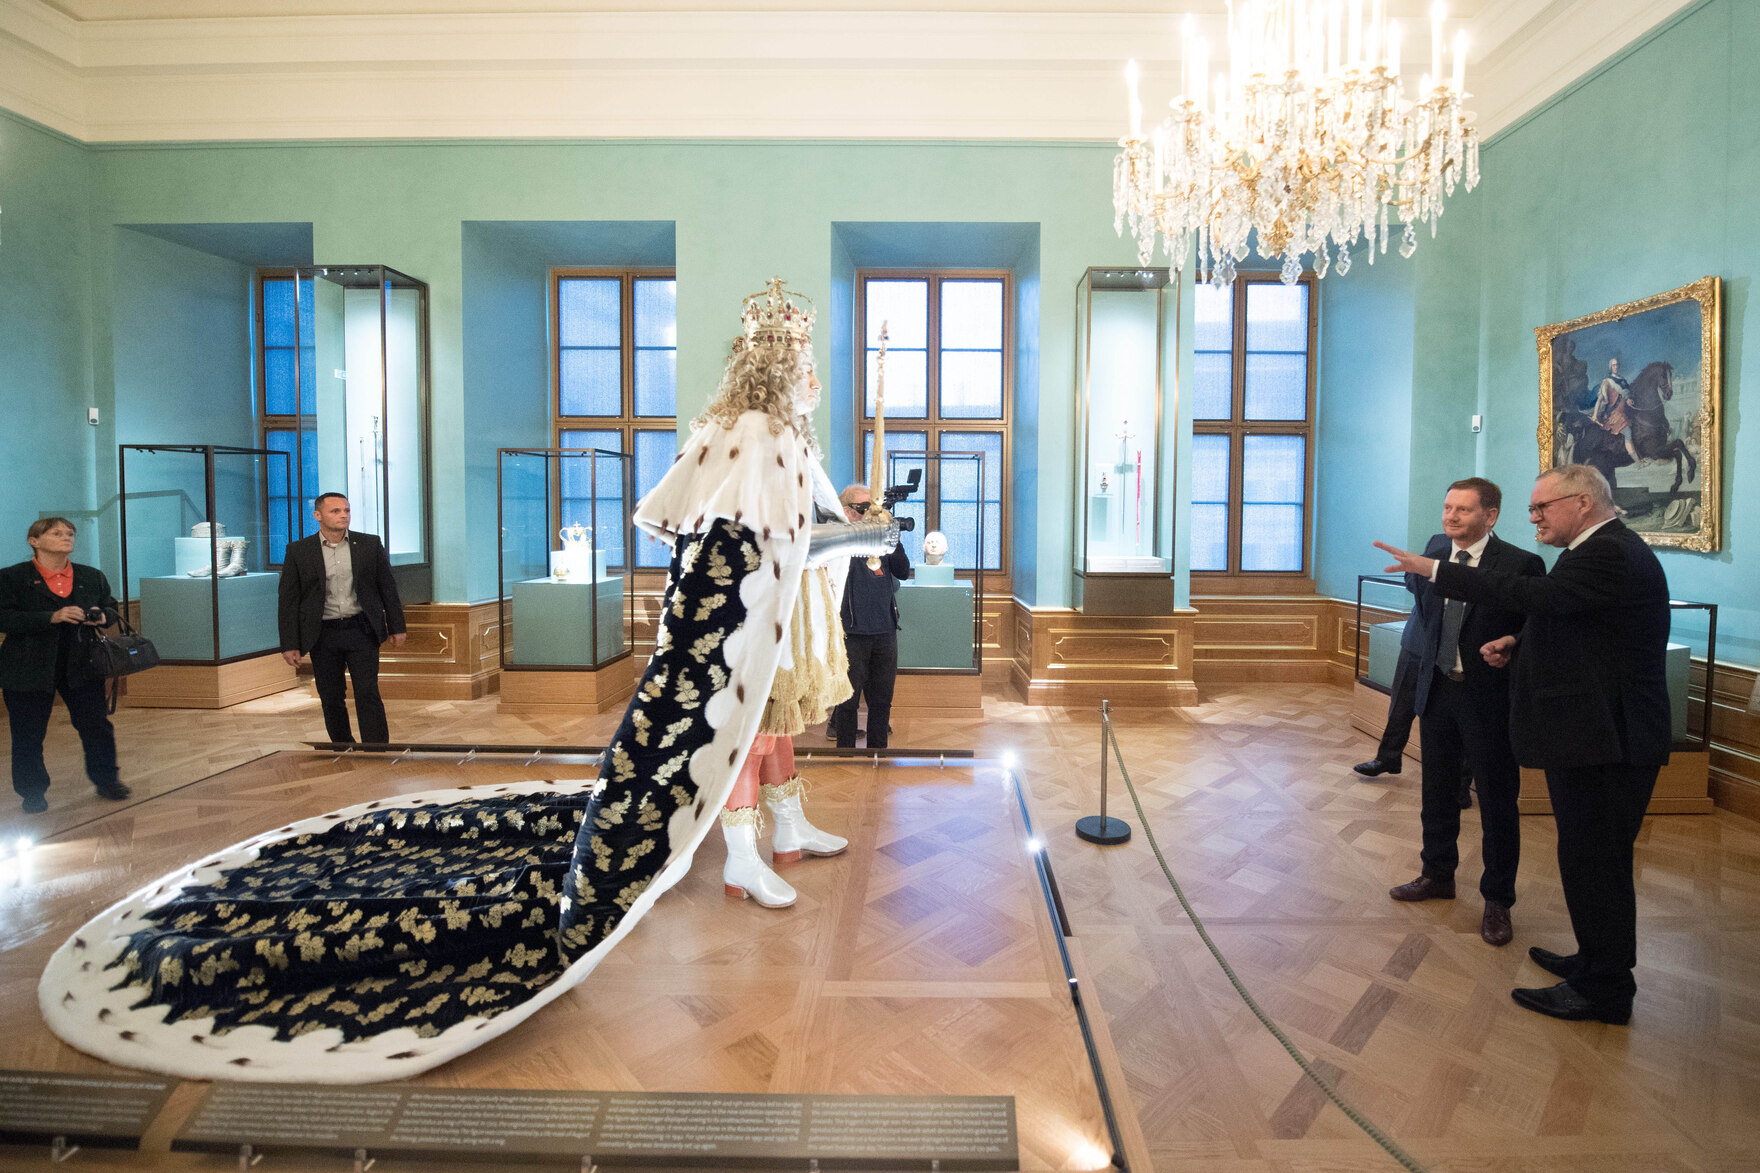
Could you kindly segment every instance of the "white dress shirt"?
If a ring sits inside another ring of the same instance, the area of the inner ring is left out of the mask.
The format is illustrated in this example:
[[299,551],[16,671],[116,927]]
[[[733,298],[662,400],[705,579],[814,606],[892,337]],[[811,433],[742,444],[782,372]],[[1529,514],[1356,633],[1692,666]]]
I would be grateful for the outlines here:
[[326,584],[322,620],[344,619],[359,614],[361,609],[356,596],[352,571],[352,556],[347,535],[339,542],[332,543],[319,533],[324,565]]

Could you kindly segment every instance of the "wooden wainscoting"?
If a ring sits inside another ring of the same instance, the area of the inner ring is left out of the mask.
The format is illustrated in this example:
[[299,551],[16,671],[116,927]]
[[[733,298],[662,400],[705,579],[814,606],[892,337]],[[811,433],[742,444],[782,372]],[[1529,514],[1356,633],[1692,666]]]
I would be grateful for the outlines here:
[[380,683],[382,695],[388,699],[423,700],[475,699],[497,690],[499,681],[499,655],[502,632],[496,600],[474,603],[447,603],[412,605],[404,609],[409,638],[401,650],[386,644],[381,653]]
[[[1710,728],[1712,737],[1709,767],[1709,792],[1716,806],[1760,821],[1760,715],[1747,709],[1756,684],[1755,668],[1719,663],[1715,677]],[[1690,679],[1690,724],[1697,725],[1705,700],[1703,662],[1693,662]]]
[[986,594],[981,605],[981,626],[980,630],[983,684],[991,687],[1006,688],[1013,677],[1017,618],[1017,601],[1009,594]]
[[1197,612],[1186,610],[1163,616],[1094,616],[1063,608],[1030,608],[1016,600],[1010,663],[1013,685],[1029,704],[1089,706],[1105,699],[1121,707],[1165,707],[1197,704],[1197,690],[1193,675],[1193,633]]
[[1347,681],[1351,650],[1350,629],[1355,607],[1348,608],[1341,628],[1339,600],[1313,595],[1255,596],[1241,595],[1194,596],[1191,603],[1197,614],[1195,626],[1195,676],[1198,683],[1318,683]]

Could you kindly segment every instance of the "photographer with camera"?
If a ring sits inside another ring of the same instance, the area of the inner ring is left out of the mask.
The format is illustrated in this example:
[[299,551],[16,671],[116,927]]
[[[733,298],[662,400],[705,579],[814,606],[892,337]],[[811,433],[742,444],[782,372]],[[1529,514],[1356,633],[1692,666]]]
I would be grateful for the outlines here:
[[60,693],[84,748],[86,772],[101,798],[118,801],[130,798],[130,790],[120,782],[113,726],[109,719],[105,680],[68,671],[74,662],[77,634],[82,627],[106,627],[117,621],[121,613],[104,574],[96,568],[71,561],[77,527],[64,517],[48,517],[32,523],[26,534],[35,556],[0,571],[0,658],[0,685],[10,724],[13,784],[27,814],[47,811],[46,791],[50,782],[42,751],[56,692]]
[[[851,559],[841,609],[853,695],[833,709],[828,728],[838,747],[853,748],[857,734],[857,711],[865,693],[868,707],[866,746],[872,750],[888,747],[890,713],[898,665],[897,646],[898,613],[895,599],[899,581],[909,579],[912,573],[908,557],[901,545],[871,566],[868,558]],[[865,521],[872,498],[869,485],[852,484],[839,497],[851,522]],[[890,487],[882,494],[887,511],[916,487],[921,470],[913,470],[909,484]],[[900,530],[913,529],[914,519],[898,518]]]

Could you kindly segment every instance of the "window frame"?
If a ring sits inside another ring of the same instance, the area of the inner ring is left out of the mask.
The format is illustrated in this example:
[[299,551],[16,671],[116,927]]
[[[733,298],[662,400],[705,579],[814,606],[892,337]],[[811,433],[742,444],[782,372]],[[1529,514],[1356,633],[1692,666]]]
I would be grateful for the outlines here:
[[[1309,593],[1314,590],[1313,565],[1316,405],[1316,350],[1318,339],[1318,277],[1309,269],[1295,283],[1307,287],[1306,399],[1303,420],[1248,420],[1245,416],[1247,338],[1246,305],[1250,286],[1282,282],[1277,271],[1239,272],[1232,284],[1230,418],[1193,421],[1193,436],[1220,435],[1229,437],[1229,472],[1226,570],[1190,570],[1192,585],[1211,593]],[[1304,438],[1301,567],[1296,570],[1242,570],[1241,563],[1245,438],[1256,435],[1292,435]]]
[[[920,280],[928,282],[926,352],[926,401],[924,417],[887,418],[888,432],[921,432],[928,452],[938,452],[943,432],[1000,435],[998,566],[983,569],[983,574],[1011,575],[1012,563],[1008,470],[1012,467],[1012,417],[1014,401],[1015,315],[1013,272],[1005,269],[921,268],[858,269],[855,275],[854,418],[854,458],[858,477],[866,471],[868,439],[875,421],[867,412],[867,281]],[[945,281],[995,280],[1002,286],[1001,413],[992,418],[942,417],[940,413],[940,329],[941,286]],[[940,461],[926,459],[922,489],[925,532],[939,528]],[[959,569],[956,577],[973,578],[975,570]],[[983,508],[981,483],[979,509]]]
[[[590,431],[617,432],[621,451],[631,456],[634,476],[635,432],[671,432],[676,455],[678,424],[676,389],[673,415],[667,416],[635,414],[636,344],[635,293],[638,280],[678,280],[675,267],[600,267],[554,266],[548,271],[548,287],[551,448],[561,449],[564,431]],[[617,416],[566,415],[562,409],[562,354],[560,308],[561,281],[580,278],[602,280],[615,279],[620,282],[619,394],[620,412]],[[632,574],[665,574],[666,566],[642,566],[631,551],[632,566],[625,568]],[[562,517],[560,476],[551,491],[552,516]],[[632,498],[628,507],[633,511],[635,502]]]
[[[293,499],[292,530],[287,538],[290,543],[317,531],[303,477],[303,468],[305,424],[309,421],[315,428],[315,417],[299,412],[304,396],[299,346],[294,346],[294,414],[270,413],[268,409],[268,381],[265,309],[265,283],[273,281],[299,281],[298,267],[271,266],[254,268],[252,278],[253,370],[255,386],[253,397],[254,414],[257,418],[258,446],[267,449],[271,432],[292,432],[295,446],[288,456],[289,491]],[[267,461],[259,485],[263,511],[263,534],[271,533],[270,517],[273,506]],[[264,549],[264,569],[279,569],[284,563],[270,558],[270,550]],[[298,305],[296,288],[295,313],[297,317]]]

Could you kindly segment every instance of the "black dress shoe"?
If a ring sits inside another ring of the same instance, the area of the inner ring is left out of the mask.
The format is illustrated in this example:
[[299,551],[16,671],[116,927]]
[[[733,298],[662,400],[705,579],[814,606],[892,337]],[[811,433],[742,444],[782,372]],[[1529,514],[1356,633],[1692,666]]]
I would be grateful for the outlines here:
[[1357,764],[1353,767],[1354,771],[1366,777],[1375,777],[1384,773],[1393,774],[1401,774],[1401,762],[1397,759],[1390,762],[1382,759],[1375,759]]
[[99,783],[95,785],[96,791],[101,798],[113,801],[122,801],[131,797],[132,793],[127,786],[118,781]]
[[1568,979],[1574,975],[1577,969],[1579,960],[1578,955],[1561,955],[1537,946],[1529,948],[1529,957],[1542,968],[1558,977]]
[[24,813],[29,814],[42,813],[48,811],[48,804],[46,800],[46,796],[41,793],[22,795],[22,808]]
[[1494,901],[1486,901],[1484,908],[1480,933],[1482,938],[1487,944],[1500,947],[1509,943],[1513,938],[1513,929],[1508,906]]
[[1615,1025],[1624,1025],[1629,1022],[1632,1004],[1630,999],[1613,1002],[1598,1002],[1589,1000],[1572,988],[1567,981],[1551,987],[1512,990],[1512,999],[1523,1007],[1548,1016],[1571,1021],[1598,1021]]
[[1454,879],[1441,880],[1421,875],[1417,879],[1391,889],[1388,893],[1393,900],[1404,902],[1415,902],[1433,899],[1453,899],[1456,894]]

